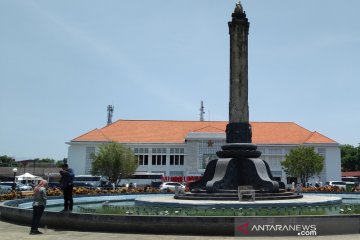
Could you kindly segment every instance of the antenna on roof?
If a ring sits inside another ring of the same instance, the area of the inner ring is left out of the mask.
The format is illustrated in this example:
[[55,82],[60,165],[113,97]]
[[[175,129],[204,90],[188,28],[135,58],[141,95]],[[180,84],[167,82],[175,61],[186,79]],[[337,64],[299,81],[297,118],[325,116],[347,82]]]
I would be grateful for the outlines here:
[[112,119],[114,108],[114,106],[112,105],[108,105],[107,110],[108,114],[107,115],[107,125],[111,124],[112,123]]
[[201,101],[200,114],[200,121],[204,121],[204,117],[205,111],[204,110],[203,101]]

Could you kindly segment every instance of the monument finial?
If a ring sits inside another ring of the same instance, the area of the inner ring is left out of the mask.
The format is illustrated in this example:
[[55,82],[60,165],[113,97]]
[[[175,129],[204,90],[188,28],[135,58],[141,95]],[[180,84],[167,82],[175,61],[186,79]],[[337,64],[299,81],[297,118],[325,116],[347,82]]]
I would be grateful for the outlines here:
[[247,21],[246,16],[246,14],[240,1],[236,4],[233,14],[232,13],[232,17],[233,19],[240,20],[240,21],[245,20]]
[[240,0],[239,1],[236,5],[235,9],[235,13],[243,13],[244,12],[243,9],[242,5]]

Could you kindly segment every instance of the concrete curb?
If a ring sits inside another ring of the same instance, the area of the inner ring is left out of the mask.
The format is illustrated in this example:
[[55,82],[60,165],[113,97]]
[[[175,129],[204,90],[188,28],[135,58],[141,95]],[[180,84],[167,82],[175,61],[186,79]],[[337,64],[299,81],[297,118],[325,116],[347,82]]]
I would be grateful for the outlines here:
[[[342,234],[360,234],[360,215],[318,216],[285,216],[253,217],[222,217],[160,216],[128,216],[105,214],[73,213],[45,212],[42,218],[41,224],[56,229],[76,230],[92,232],[144,233],[159,234],[205,235],[232,236],[295,236],[300,234],[304,231],[305,236],[310,235],[314,236]],[[32,210],[28,209],[22,209],[12,206],[14,201],[8,201],[0,204],[1,219],[29,225],[31,221],[32,214]]]

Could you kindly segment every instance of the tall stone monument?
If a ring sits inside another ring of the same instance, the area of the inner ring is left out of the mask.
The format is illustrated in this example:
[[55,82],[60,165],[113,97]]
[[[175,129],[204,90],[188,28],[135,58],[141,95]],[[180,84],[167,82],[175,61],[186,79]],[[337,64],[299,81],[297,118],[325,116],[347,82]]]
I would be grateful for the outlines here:
[[232,15],[232,21],[228,23],[229,27],[230,41],[230,91],[229,114],[229,123],[226,130],[226,143],[251,143],[251,127],[249,123],[248,91],[248,45],[249,23],[240,1],[236,6],[233,14]]
[[182,196],[176,196],[176,198],[187,199],[198,199],[233,200],[238,199],[238,188],[244,187],[254,189],[257,200],[281,199],[298,198],[302,195],[296,195],[291,192],[285,192],[285,184],[277,181],[273,178],[268,164],[260,158],[261,152],[257,151],[257,146],[252,143],[252,133],[249,121],[248,92],[248,45],[249,23],[240,1],[236,6],[232,16],[232,20],[229,24],[230,44],[230,91],[229,114],[229,122],[226,128],[226,142],[221,151],[217,152],[219,159],[213,160],[209,162],[202,178],[198,181],[190,184],[190,191]]

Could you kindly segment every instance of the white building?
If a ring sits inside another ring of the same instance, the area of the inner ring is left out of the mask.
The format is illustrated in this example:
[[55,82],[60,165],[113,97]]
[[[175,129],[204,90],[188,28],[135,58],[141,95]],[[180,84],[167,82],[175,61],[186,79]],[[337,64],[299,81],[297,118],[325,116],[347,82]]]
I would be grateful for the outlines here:
[[[178,121],[146,120],[119,120],[100,129],[95,129],[68,142],[69,146],[68,153],[68,163],[75,170],[76,174],[89,174],[91,166],[91,154],[97,151],[99,145],[112,141],[122,143],[132,148],[139,161],[138,172],[145,172],[164,173],[165,176],[197,176],[202,174],[208,161],[216,157],[216,153],[225,142],[225,129],[228,122],[222,121]],[[281,167],[280,162],[284,160],[286,154],[292,149],[301,145],[314,147],[316,151],[325,158],[324,169],[320,175],[310,181],[315,182],[322,182],[341,179],[341,161],[339,144],[333,140],[317,132],[312,132],[292,122],[252,122],[253,143],[258,145],[258,149],[262,152],[261,158],[269,163],[273,176],[279,178],[286,183],[294,180],[288,179]]]

